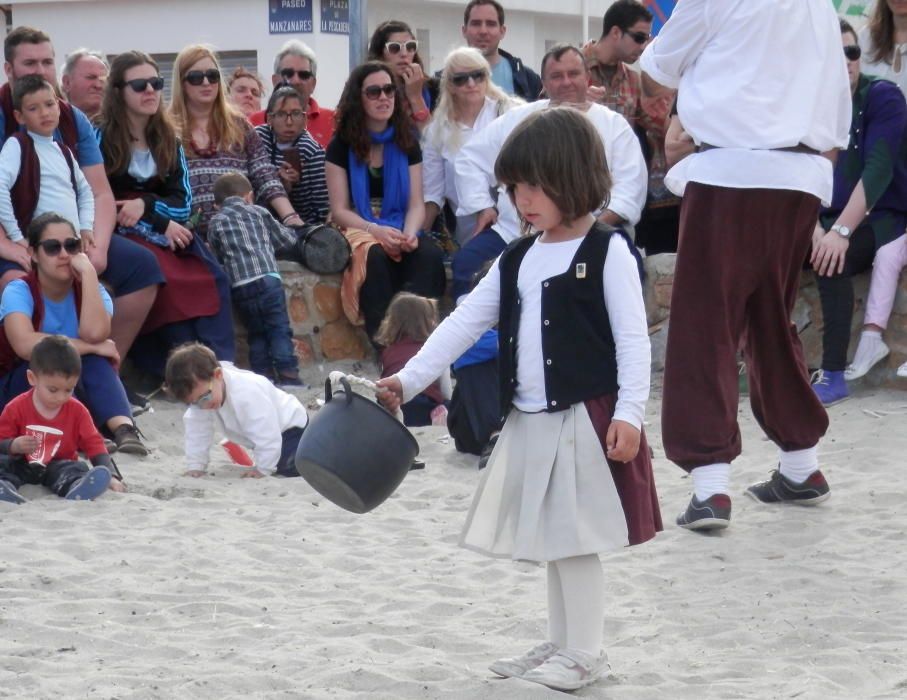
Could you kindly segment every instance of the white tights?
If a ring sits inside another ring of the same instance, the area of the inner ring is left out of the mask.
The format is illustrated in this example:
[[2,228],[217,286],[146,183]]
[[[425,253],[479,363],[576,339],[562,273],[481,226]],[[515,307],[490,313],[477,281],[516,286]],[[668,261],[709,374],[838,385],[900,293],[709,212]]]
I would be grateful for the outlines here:
[[549,640],[560,647],[580,650],[595,656],[600,654],[602,647],[604,611],[604,577],[599,555],[591,554],[547,562],[549,629]]

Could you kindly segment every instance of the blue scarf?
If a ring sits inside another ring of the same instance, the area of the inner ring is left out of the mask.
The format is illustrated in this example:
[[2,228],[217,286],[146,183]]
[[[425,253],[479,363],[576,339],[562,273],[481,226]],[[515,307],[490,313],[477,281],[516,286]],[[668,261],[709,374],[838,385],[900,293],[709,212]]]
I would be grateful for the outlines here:
[[368,165],[355,156],[353,149],[349,149],[349,174],[352,200],[359,215],[369,222],[390,226],[402,230],[407,210],[410,189],[408,156],[394,143],[394,127],[390,126],[381,133],[368,132],[372,143],[384,144],[383,157],[383,183],[382,206],[380,216],[374,217],[371,210]]

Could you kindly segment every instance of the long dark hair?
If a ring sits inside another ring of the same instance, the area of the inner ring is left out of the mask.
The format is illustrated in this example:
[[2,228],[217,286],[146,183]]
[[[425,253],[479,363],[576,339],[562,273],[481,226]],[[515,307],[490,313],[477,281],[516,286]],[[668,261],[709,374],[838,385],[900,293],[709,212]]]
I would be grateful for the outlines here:
[[868,23],[871,44],[868,58],[873,62],[885,62],[889,64],[893,64],[895,45],[894,36],[895,32],[893,14],[885,0],[877,0]]
[[[379,25],[375,30],[372,35],[369,42],[367,59],[371,61],[384,61],[384,49],[390,35],[396,33],[407,33],[416,40],[416,35],[407,23],[400,20],[387,20]],[[413,61],[424,68],[422,60],[417,50],[414,55]]]
[[[371,143],[367,130],[362,91],[364,82],[367,77],[378,72],[387,72],[391,82],[397,85],[392,70],[387,64],[377,61],[368,61],[355,68],[351,73],[346,83],[335,112],[335,124],[337,136],[350,147],[355,155],[362,161],[366,161]],[[405,152],[410,150],[418,143],[414,127],[402,104],[401,95],[398,88],[398,93],[394,103],[394,109],[388,124],[395,128],[394,143]]]
[[[111,65],[101,110],[100,127],[103,135],[101,147],[108,176],[127,172],[132,156],[132,142],[128,127],[127,109],[121,93],[126,87],[123,83],[125,73],[131,68],[147,64],[153,67],[159,77],[160,72],[157,64],[150,56],[140,51],[127,51],[116,56]],[[157,176],[163,180],[174,166],[177,156],[177,136],[162,99],[157,111],[149,120],[145,130],[146,140],[157,168]]]

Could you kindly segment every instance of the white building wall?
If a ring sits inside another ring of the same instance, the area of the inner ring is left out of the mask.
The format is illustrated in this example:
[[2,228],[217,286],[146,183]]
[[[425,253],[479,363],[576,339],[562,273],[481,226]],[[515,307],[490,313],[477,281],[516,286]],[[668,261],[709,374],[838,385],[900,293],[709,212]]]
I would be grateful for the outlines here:
[[[209,43],[223,51],[257,51],[258,71],[267,81],[272,72],[274,55],[288,38],[299,38],[314,49],[319,62],[316,98],[327,106],[334,106],[349,72],[347,35],[320,34],[320,0],[313,0],[314,34],[268,34],[268,0],[12,0],[12,26],[27,25],[39,27],[53,38],[59,65],[68,52],[83,46],[111,54],[131,49],[140,49],[148,53],[175,53],[190,43]],[[581,42],[583,32],[581,22],[582,0],[504,0],[508,31],[502,46],[537,71],[548,41]],[[448,51],[464,43],[461,36],[462,16],[466,1],[420,0],[368,0],[368,28],[370,33],[381,21],[393,18],[405,19],[415,30],[427,30],[430,38],[427,59],[432,72],[440,68]],[[602,15],[612,0],[588,0],[592,36],[598,35]]]

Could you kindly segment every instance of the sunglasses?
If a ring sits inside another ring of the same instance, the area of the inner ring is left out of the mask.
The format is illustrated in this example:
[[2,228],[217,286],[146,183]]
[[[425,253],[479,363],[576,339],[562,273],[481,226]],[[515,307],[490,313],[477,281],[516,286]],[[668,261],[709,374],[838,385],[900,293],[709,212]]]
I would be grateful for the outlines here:
[[844,54],[848,61],[856,61],[860,59],[862,51],[860,45],[848,45],[843,47]]
[[202,394],[196,399],[189,404],[199,408],[203,408],[212,402],[213,398],[213,380],[209,385],[208,390]]
[[219,69],[209,69],[205,71],[197,70],[188,71],[183,80],[193,86],[201,86],[206,78],[210,84],[219,84],[221,76]]
[[405,42],[385,42],[385,48],[386,52],[391,55],[395,55],[405,50],[408,53],[415,53],[418,48],[418,40],[409,40]]
[[382,86],[375,86],[375,85],[364,88],[363,93],[369,100],[378,100],[382,94],[387,97],[394,97],[396,92],[395,84],[389,83]]
[[469,72],[454,73],[449,76],[449,80],[453,85],[458,87],[466,85],[471,78],[476,83],[480,83],[485,81],[486,77],[485,70],[480,69]]
[[305,81],[313,78],[315,73],[305,70],[296,70],[289,68],[280,70],[280,75],[286,80],[291,80],[295,75],[299,77],[299,79]]
[[134,92],[139,93],[145,92],[149,84],[155,92],[161,91],[164,86],[164,79],[160,77],[136,79],[120,82],[117,87],[121,88],[128,85]]
[[634,32],[624,31],[624,34],[628,35],[636,44],[642,45],[649,41],[651,37],[651,33],[641,32]]
[[53,257],[59,256],[63,249],[70,255],[75,255],[82,251],[82,242],[80,238],[71,237],[63,241],[56,239],[51,239],[39,242],[36,247],[42,248],[47,255]]

